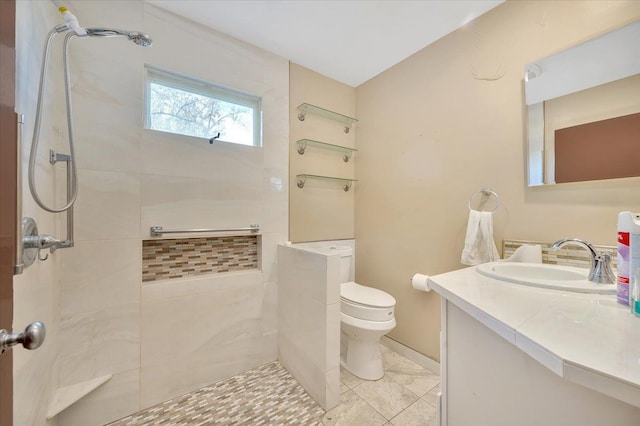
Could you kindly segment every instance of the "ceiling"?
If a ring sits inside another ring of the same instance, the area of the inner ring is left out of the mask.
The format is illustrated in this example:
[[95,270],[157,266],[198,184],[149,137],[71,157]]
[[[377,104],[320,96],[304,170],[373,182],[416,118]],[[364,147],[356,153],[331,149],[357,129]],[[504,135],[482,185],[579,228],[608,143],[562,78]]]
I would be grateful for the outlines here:
[[442,37],[502,3],[505,0],[395,0],[176,0],[146,0],[154,5],[251,44],[262,48],[345,84],[356,87]]

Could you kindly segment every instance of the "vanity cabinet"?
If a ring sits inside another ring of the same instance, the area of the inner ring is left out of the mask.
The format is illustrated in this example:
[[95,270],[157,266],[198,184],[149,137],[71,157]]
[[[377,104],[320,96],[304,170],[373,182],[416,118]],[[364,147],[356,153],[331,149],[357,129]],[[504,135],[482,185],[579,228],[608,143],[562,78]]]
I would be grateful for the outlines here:
[[530,287],[501,281],[481,275],[472,267],[430,277],[429,286],[442,297],[441,314],[441,426],[574,426],[636,426],[640,425],[640,321],[632,315],[628,308],[617,304],[614,295],[584,294]]
[[558,426],[588,425],[593,426],[636,426],[640,424],[640,409],[560,377],[450,302],[443,298],[442,304],[443,346],[441,355],[442,419],[441,426],[483,426],[539,426],[543,425]]

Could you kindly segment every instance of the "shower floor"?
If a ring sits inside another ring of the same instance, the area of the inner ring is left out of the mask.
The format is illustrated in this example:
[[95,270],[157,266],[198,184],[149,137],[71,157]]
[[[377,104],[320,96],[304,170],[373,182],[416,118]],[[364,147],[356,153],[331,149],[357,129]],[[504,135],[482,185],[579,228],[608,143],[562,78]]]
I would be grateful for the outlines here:
[[325,412],[306,392],[279,362],[275,361],[217,383],[159,404],[109,424],[108,426],[159,425],[167,426],[174,425],[275,425],[319,425]]
[[154,406],[109,424],[108,426],[143,426],[160,425],[164,426],[245,425],[301,425],[374,426],[390,425],[395,426],[433,426],[437,425],[436,412],[436,396],[440,389],[440,377],[386,347],[381,346],[385,370],[384,378],[376,381],[361,380],[341,368],[340,404],[326,413],[307,393],[279,362],[275,361],[214,384]]

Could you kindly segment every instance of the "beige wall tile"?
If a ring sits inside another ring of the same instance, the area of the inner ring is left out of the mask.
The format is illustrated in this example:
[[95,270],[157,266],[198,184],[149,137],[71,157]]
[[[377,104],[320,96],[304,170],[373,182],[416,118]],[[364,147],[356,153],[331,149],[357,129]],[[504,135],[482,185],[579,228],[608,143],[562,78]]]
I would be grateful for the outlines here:
[[118,240],[78,241],[72,249],[60,251],[56,253],[60,258],[61,293],[60,300],[61,314],[67,316],[84,312],[102,310],[140,301],[141,243],[138,239]]
[[199,293],[224,290],[232,288],[239,285],[247,284],[258,285],[263,281],[262,272],[258,271],[245,271],[241,272],[233,272],[222,274],[217,274],[162,281],[155,281],[143,283],[142,292],[142,301],[154,301],[162,299],[181,297],[193,295]]
[[265,233],[260,236],[261,242],[259,246],[259,260],[261,261],[260,268],[263,272],[264,276],[262,281],[266,283],[278,283],[278,269],[277,258],[278,244],[283,244],[287,241],[288,235],[286,231],[282,233]]
[[[171,398],[216,382],[247,370],[264,364],[272,360],[273,336],[239,336],[235,340],[222,343],[213,350],[210,346],[196,353],[190,355],[188,359],[177,356],[171,370],[161,363],[151,362],[143,368],[141,380],[142,386],[142,408],[148,407]],[[233,355],[241,352],[246,355],[239,357]]]
[[323,408],[330,409],[334,407],[338,399],[340,384],[336,376],[339,366],[340,340],[340,305],[338,300],[339,272],[339,256],[326,256],[292,247],[279,245],[278,253],[278,357],[281,362]]
[[262,182],[263,150],[260,148],[222,142],[211,144],[205,139],[151,130],[144,130],[142,143],[143,173],[147,175],[178,176],[196,178],[219,183],[227,183],[231,182],[258,185]]
[[185,229],[198,228],[223,229],[231,227],[247,227],[251,224],[260,224],[260,214],[262,203],[262,195],[259,184],[244,183],[231,181],[223,183],[197,178],[155,175],[142,175],[142,232],[145,237],[149,237],[149,227],[154,226],[162,226],[167,229]]
[[78,199],[74,206],[75,228],[75,237],[77,241],[92,240],[140,238],[140,179],[138,174],[80,169],[78,173]]
[[[263,342],[262,316],[263,296],[261,283],[253,284],[239,283],[230,288],[173,298],[144,302],[142,308],[142,399],[145,407],[208,384],[258,365],[265,357],[264,351],[269,350],[269,346],[253,346],[253,341]],[[180,345],[167,344],[166,335],[180,336]]]
[[61,317],[60,346],[59,354],[60,360],[60,386],[66,386],[108,374],[115,374],[130,370],[138,369],[140,365],[140,303],[131,303],[116,307],[93,312],[75,313],[71,315],[65,315]]
[[[92,38],[71,42],[70,55],[72,59],[70,64],[72,85],[76,149],[76,159],[78,167],[99,170],[134,172],[140,172],[140,146],[142,115],[143,88],[141,68],[142,64],[142,48],[122,38],[108,40]],[[95,26],[97,19],[104,20],[106,26],[111,26],[118,22],[118,28],[140,30],[142,19],[142,6],[140,2],[121,2],[118,13],[99,11],[97,5],[79,4],[69,7],[76,12],[82,22]],[[113,21],[106,25],[106,18],[111,14]]]
[[[167,299],[143,302],[142,311],[142,360],[143,364],[156,360],[167,360],[199,350],[204,343],[214,345],[218,342],[233,340],[237,335],[245,333],[257,334],[261,332],[259,325],[262,301],[261,292],[262,285],[242,282],[230,288]],[[165,340],[167,333],[181,336],[181,345],[167,345]],[[172,315],[165,314],[172,311]]]

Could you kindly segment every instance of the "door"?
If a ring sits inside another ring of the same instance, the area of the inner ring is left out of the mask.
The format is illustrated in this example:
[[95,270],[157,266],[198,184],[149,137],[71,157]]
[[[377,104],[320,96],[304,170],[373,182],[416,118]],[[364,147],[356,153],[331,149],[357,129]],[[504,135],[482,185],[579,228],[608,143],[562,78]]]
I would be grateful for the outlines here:
[[[15,262],[16,210],[16,192],[17,178],[16,174],[17,134],[15,107],[15,0],[0,0],[0,328],[11,331],[13,312],[13,270]],[[0,426],[11,426],[13,422],[13,395],[12,350],[0,355]]]

